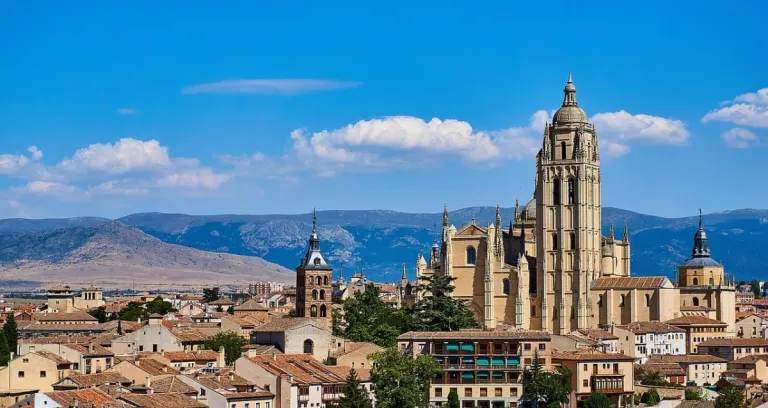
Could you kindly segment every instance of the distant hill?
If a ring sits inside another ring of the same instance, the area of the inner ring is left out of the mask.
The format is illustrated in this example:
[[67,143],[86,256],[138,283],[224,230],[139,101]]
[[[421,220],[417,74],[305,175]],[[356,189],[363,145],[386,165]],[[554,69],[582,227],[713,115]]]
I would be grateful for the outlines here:
[[[143,232],[139,229],[119,222],[107,220],[97,224],[35,232],[0,232],[0,280],[22,282],[29,286],[35,286],[35,281],[42,285],[50,283],[93,284],[113,288],[126,288],[134,285],[145,288],[161,285],[170,286],[199,286],[224,283],[243,285],[261,279],[289,282],[294,281],[294,274],[285,268],[256,257],[210,252],[163,242]],[[22,227],[29,228],[31,223],[21,223]]]
[[[391,281],[398,280],[404,262],[407,266],[410,278],[415,278],[414,265],[418,253],[426,253],[433,240],[438,239],[442,213],[406,213],[384,210],[360,210],[352,211],[330,210],[317,213],[322,248],[337,271],[344,269],[346,276],[362,268],[371,279]],[[311,214],[283,215],[217,215],[197,216],[181,214],[141,213],[127,216],[118,220],[121,224],[131,225],[164,242],[211,252],[255,256],[291,269],[296,267],[305,250],[311,229]],[[677,266],[690,256],[693,235],[697,227],[698,217],[664,218],[613,208],[603,208],[603,230],[607,233],[609,223],[614,223],[616,232],[620,235],[624,222],[628,223],[632,248],[632,275],[664,275],[675,278]],[[745,209],[705,215],[705,226],[710,238],[713,257],[725,265],[727,270],[743,280],[767,276],[763,265],[768,265],[768,253],[762,250],[768,243],[768,210]],[[483,223],[491,223],[495,217],[495,207],[472,207],[449,212],[450,222],[458,226],[474,218]],[[505,227],[513,213],[511,208],[503,208]],[[0,220],[0,230],[9,224]],[[19,225],[33,225],[32,219],[26,224],[15,221]]]

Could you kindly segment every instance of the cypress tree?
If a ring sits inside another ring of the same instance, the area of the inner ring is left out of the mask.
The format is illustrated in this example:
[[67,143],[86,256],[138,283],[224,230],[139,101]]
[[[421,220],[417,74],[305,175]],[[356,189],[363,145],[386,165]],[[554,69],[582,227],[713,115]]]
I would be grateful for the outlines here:
[[10,351],[8,343],[4,332],[0,331],[0,366],[7,366],[10,359]]
[[18,330],[17,323],[13,314],[9,314],[7,319],[2,329],[2,331],[5,335],[9,350],[11,353],[16,354],[17,352],[18,336]]

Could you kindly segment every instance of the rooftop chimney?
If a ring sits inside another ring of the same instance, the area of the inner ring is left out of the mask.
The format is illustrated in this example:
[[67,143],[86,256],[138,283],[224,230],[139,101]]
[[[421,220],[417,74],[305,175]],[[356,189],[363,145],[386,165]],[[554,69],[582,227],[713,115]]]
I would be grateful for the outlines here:
[[226,365],[225,353],[225,349],[224,346],[220,346],[217,354],[216,365],[217,368],[224,368]]
[[145,379],[145,384],[147,389],[151,389],[151,378],[150,376],[146,376]]
[[140,367],[141,363],[140,364],[140,360],[136,360],[135,363],[136,366],[139,367]]
[[74,397],[72,403],[71,402],[71,407],[76,408],[80,407],[79,406],[79,401],[77,397]]

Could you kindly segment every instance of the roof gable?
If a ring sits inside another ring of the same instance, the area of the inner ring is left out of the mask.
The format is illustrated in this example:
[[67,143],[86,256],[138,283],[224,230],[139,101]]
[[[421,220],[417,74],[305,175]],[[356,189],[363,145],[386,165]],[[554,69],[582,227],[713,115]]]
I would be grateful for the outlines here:
[[473,219],[468,223],[459,228],[456,234],[457,235],[465,236],[470,235],[486,235],[487,230],[481,226]]

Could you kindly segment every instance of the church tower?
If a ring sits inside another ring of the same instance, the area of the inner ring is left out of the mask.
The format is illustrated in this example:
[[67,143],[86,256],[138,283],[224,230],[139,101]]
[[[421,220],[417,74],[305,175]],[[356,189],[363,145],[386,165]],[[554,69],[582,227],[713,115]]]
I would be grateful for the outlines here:
[[589,298],[589,283],[599,276],[601,261],[601,195],[599,157],[596,131],[594,125],[589,123],[585,112],[577,105],[576,90],[570,73],[565,87],[562,106],[554,115],[552,123],[545,126],[542,147],[537,156],[536,215],[535,229],[537,262],[536,266],[537,286],[536,306],[532,310],[532,323],[542,329],[557,334],[566,334],[575,329],[591,327],[591,305]]
[[296,295],[296,317],[306,317],[319,318],[326,321],[330,327],[331,322],[332,288],[332,274],[333,270],[327,263],[320,250],[320,242],[317,231],[316,214],[313,209],[312,230],[310,237],[308,249],[297,268]]

